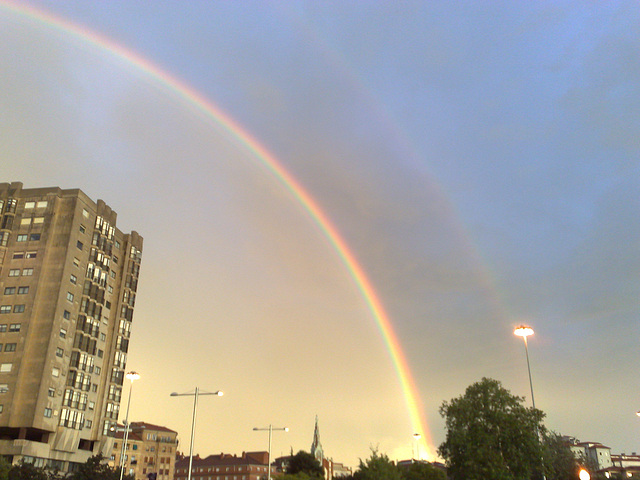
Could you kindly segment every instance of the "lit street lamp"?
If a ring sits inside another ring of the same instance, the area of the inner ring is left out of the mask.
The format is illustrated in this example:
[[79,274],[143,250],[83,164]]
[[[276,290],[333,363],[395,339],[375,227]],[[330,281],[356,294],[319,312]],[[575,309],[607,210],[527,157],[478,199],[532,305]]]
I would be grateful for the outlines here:
[[533,328],[525,325],[521,325],[514,330],[514,335],[522,337],[524,341],[527,363],[528,373],[530,385],[532,405],[535,410],[535,402],[532,381],[529,359],[528,348],[527,337],[534,334]]
[[590,480],[590,475],[588,471],[586,469],[582,468],[581,468],[579,472],[579,479],[582,480]]
[[129,414],[130,404],[132,393],[133,382],[141,377],[137,372],[132,371],[125,374],[125,378],[131,381],[128,400],[124,424],[124,442],[123,442],[120,460],[120,480],[124,479],[123,478],[124,470],[124,461],[126,453],[128,439],[128,435],[130,430],[129,421]]
[[188,480],[191,480],[192,474],[193,449],[197,407],[198,397],[201,395],[208,395],[223,396],[223,391],[209,392],[201,392],[197,386],[194,392],[182,393],[173,392],[169,396],[194,396],[194,401],[192,419],[191,433],[190,446],[189,461]]
[[254,427],[253,430],[256,431],[269,431],[268,442],[268,452],[267,465],[268,473],[267,480],[271,480],[271,447],[272,431],[276,430],[277,431],[283,431],[287,432],[289,431],[288,427],[284,427],[278,428],[274,427],[270,424],[267,428],[260,428]]

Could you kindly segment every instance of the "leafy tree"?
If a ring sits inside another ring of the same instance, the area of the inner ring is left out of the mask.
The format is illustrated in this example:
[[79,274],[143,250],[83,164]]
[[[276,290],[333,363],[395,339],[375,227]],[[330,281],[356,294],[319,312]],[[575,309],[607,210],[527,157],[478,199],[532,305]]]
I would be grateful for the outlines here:
[[297,472],[299,473],[293,474],[285,473],[277,476],[277,480],[309,480],[313,478],[314,479],[319,478],[317,477],[310,477],[307,473],[301,472]]
[[354,473],[353,478],[355,480],[401,480],[402,478],[401,474],[396,465],[384,454],[379,454],[377,449],[372,449],[371,456],[364,462],[360,459],[358,470]]
[[300,473],[304,473],[312,478],[323,478],[324,474],[323,468],[315,457],[310,453],[301,450],[290,459],[286,469],[286,473],[293,475]]
[[543,459],[545,467],[545,472],[547,480],[578,480],[579,465],[578,461],[567,443],[556,433],[551,432],[544,436],[543,449]]
[[545,434],[542,420],[545,414],[539,410],[525,407],[523,397],[514,396],[496,380],[484,378],[466,389],[465,394],[448,402],[443,402],[439,413],[445,418],[446,428],[446,441],[439,446],[439,453],[446,460],[449,478],[453,480],[522,480],[542,477],[541,469],[542,450],[538,433]]
[[437,468],[430,464],[422,462],[415,462],[402,471],[401,469],[403,480],[446,480],[447,478],[446,473],[442,470]]
[[6,478],[9,480],[57,480],[63,477],[56,471],[47,468],[37,467],[32,464],[21,461],[20,463],[11,467]]
[[10,469],[11,471],[12,465],[4,457],[0,457],[0,480],[8,480],[8,476]]
[[[105,463],[105,458],[100,454],[90,457],[86,463],[79,466],[78,470],[67,477],[70,480],[120,480],[120,468],[112,467]],[[124,475],[123,479],[134,480],[134,475]]]

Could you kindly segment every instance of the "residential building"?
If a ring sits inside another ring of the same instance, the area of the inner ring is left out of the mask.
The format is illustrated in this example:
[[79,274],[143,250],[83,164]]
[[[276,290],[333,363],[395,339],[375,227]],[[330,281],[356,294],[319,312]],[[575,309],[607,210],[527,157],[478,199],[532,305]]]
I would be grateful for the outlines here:
[[71,471],[94,454],[110,455],[114,437],[110,430],[115,425],[118,417],[140,266],[143,238],[134,231],[126,235],[116,227],[116,214],[102,199],[95,202],[79,189],[43,188],[24,189],[21,182],[0,183],[0,454],[15,463],[22,460],[40,465],[51,465],[63,471]]
[[177,438],[177,432],[168,428],[143,422],[131,422],[125,453],[123,458],[124,427],[120,425],[117,429],[116,438],[110,458],[112,466],[118,467],[124,463],[125,473],[135,475],[135,480],[147,480],[150,474],[156,474],[156,480],[174,480],[175,463],[178,443]]
[[[192,480],[261,480],[267,478],[268,452],[264,451],[258,452],[243,452],[241,456],[221,453],[220,455],[211,455],[205,458],[194,457],[192,463]],[[188,478],[189,456],[180,457],[176,462],[175,475],[175,480],[185,480]],[[277,473],[274,466],[272,468],[272,475]]]

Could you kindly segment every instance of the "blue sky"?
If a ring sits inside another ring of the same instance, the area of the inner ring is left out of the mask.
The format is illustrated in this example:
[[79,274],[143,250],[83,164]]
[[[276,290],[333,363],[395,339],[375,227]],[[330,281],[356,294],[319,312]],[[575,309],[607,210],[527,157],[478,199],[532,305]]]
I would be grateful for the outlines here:
[[[415,376],[435,446],[445,438],[438,407],[484,376],[496,378],[515,394],[530,397],[522,342],[511,333],[523,321],[535,327],[530,349],[537,406],[546,412],[549,429],[611,446],[615,453],[637,451],[639,278],[640,18],[638,2],[144,2],[20,1],[106,36],[176,76],[216,104],[267,148],[316,200],[354,251],[388,312]],[[332,247],[299,204],[245,148],[148,75],[100,49],[40,22],[17,15],[0,3],[0,109],[0,151],[4,181],[22,181],[26,188],[49,185],[83,189],[91,198],[103,198],[118,214],[119,229],[136,230],[145,237],[142,275],[128,366],[143,374],[132,399],[132,417],[177,429],[186,448],[190,418],[187,406],[167,394],[194,388],[226,390],[226,396],[201,406],[197,449],[201,454],[263,449],[266,441],[250,430],[255,426],[287,424],[292,431],[274,442],[274,453],[310,448],[315,414],[319,415],[325,453],[352,466],[375,445],[396,460],[412,455],[412,431],[402,393],[381,337],[357,289]]]

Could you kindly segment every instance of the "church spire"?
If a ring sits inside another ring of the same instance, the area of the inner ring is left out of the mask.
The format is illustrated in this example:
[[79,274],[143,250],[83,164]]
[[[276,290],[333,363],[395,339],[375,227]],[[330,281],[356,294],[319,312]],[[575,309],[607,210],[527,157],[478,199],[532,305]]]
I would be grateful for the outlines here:
[[310,453],[320,462],[321,466],[323,462],[323,450],[320,442],[320,438],[318,422],[318,416],[316,415],[313,441],[311,447]]

